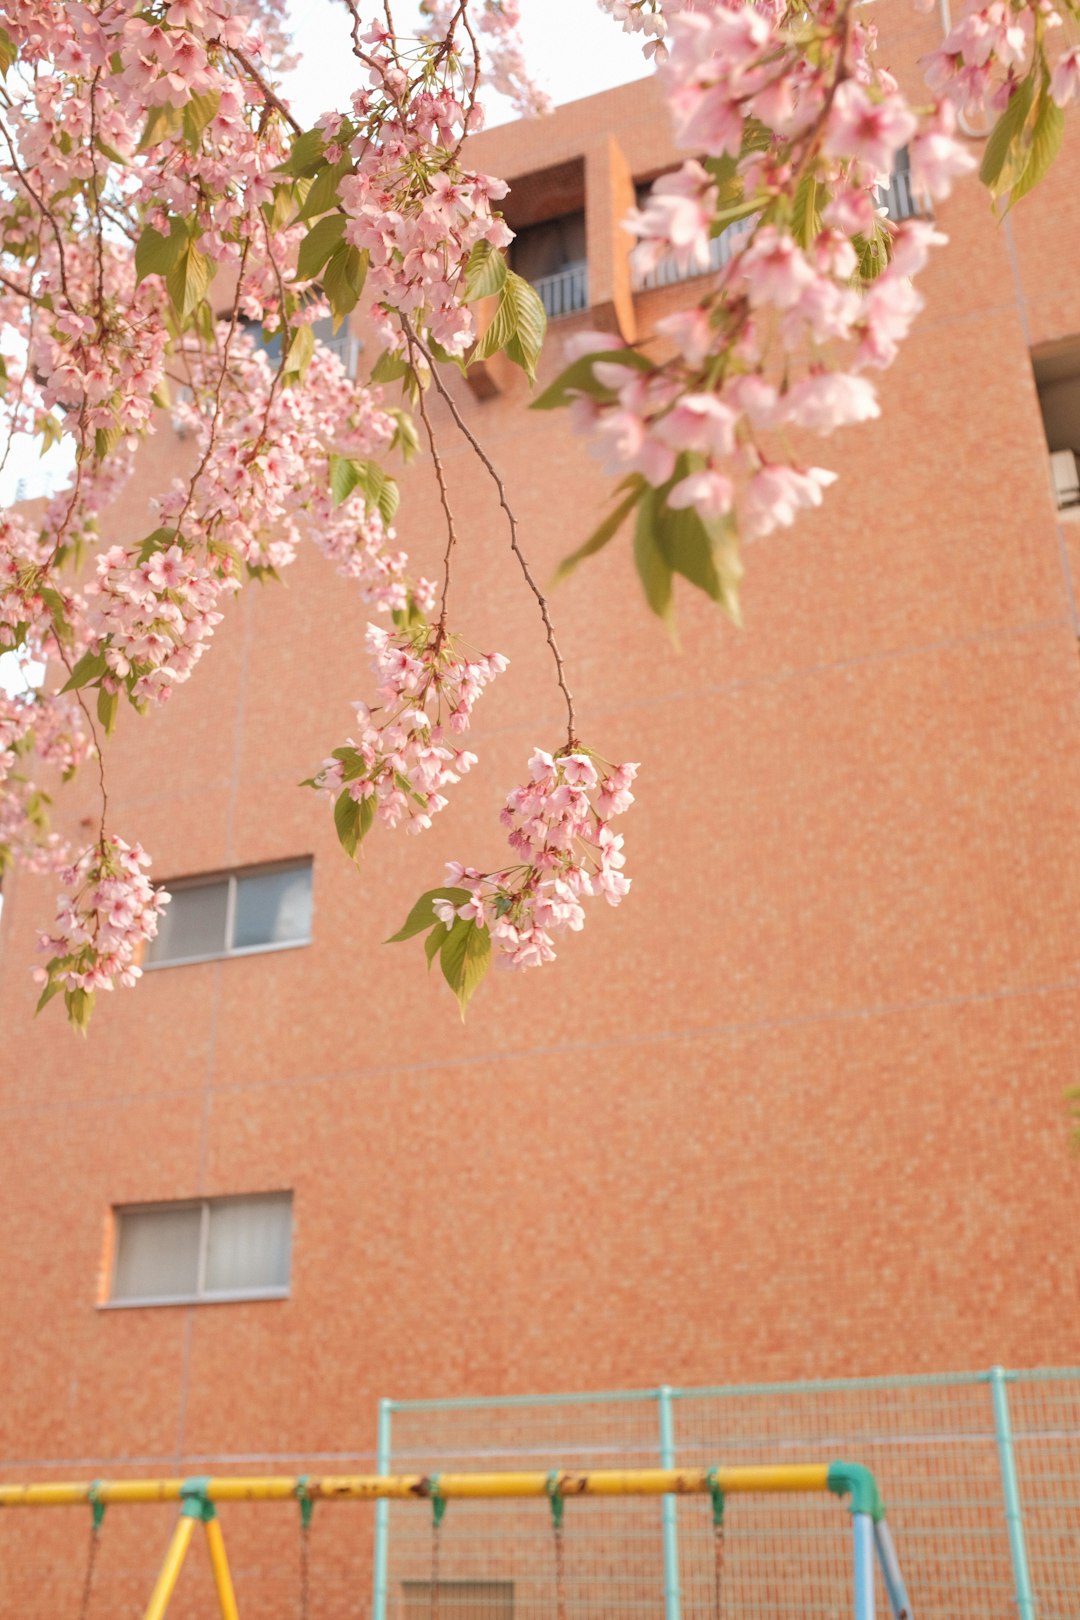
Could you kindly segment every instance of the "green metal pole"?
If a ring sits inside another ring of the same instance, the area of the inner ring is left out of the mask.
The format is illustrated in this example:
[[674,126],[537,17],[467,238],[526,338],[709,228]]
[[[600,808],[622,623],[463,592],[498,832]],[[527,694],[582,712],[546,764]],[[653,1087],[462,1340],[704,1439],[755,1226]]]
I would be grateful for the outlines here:
[[[385,1620],[387,1605],[388,1542],[390,1504],[388,1500],[378,1500],[375,1511],[375,1535],[373,1565],[373,1597],[372,1620]],[[393,1402],[384,1397],[379,1403],[377,1437],[377,1474],[389,1475],[391,1460],[391,1419]]]
[[997,1446],[1002,1482],[1006,1518],[1015,1588],[1015,1599],[1020,1620],[1035,1620],[1036,1608],[1029,1570],[1007,1392],[1006,1373],[999,1365],[989,1371]]
[[[678,1537],[677,1500],[672,1494],[662,1497],[662,1522],[665,1600],[665,1620],[680,1620],[681,1608]],[[676,1467],[672,1398],[672,1387],[664,1385],[658,1391],[661,1467],[672,1468]]]

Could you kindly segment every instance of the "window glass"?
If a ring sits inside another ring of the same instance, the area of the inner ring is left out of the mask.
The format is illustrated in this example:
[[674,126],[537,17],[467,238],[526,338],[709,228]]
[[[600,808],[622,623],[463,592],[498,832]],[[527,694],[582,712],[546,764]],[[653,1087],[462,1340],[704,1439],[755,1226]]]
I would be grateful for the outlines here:
[[112,1293],[114,1299],[180,1298],[194,1296],[197,1290],[202,1206],[182,1205],[157,1209],[122,1212],[119,1217],[118,1243]]
[[217,955],[225,951],[228,902],[228,879],[172,889],[170,901],[159,919],[157,938],[148,945],[146,960],[150,963],[183,960],[195,957]]
[[286,1194],[266,1197],[234,1198],[211,1202],[205,1284],[207,1293],[286,1288],[288,1284],[291,1241],[291,1196]]
[[310,936],[312,897],[312,867],[308,865],[289,869],[238,876],[232,948],[237,949],[307,940]]

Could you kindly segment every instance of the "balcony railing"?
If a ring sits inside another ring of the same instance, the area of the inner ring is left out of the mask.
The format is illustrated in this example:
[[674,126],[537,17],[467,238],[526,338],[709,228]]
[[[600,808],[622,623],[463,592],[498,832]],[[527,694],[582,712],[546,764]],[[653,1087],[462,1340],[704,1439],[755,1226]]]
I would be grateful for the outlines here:
[[550,320],[588,308],[587,267],[585,260],[567,265],[556,273],[538,278],[533,284]]
[[880,190],[879,205],[884,207],[890,220],[896,222],[929,213],[929,203],[927,198],[916,191],[909,170],[904,169],[893,172],[888,186]]
[[662,260],[651,270],[634,276],[634,290],[649,290],[678,283],[682,281],[722,270],[730,260],[738,238],[752,227],[755,221],[752,216],[730,224],[719,236],[709,239],[709,268],[702,270],[696,264],[684,269],[675,259],[669,257]]

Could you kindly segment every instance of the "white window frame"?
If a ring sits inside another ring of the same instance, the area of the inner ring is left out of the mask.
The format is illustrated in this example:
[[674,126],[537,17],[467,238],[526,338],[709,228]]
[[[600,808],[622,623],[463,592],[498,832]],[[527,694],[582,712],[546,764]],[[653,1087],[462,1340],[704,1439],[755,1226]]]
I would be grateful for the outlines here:
[[313,857],[295,858],[212,874],[205,874],[165,882],[164,886],[170,893],[199,888],[211,888],[223,883],[227,884],[227,901],[225,923],[225,946],[221,950],[188,956],[167,958],[159,961],[146,960],[141,965],[144,972],[272,952],[303,948],[313,943],[311,931],[305,938],[237,947],[228,944],[234,932],[238,880],[305,868],[311,871],[313,884]]
[[[211,1304],[263,1300],[282,1300],[290,1297],[290,1286],[227,1290],[207,1290],[205,1284],[211,1206],[262,1198],[288,1201],[290,1209],[289,1273],[292,1269],[292,1222],[293,1194],[290,1190],[273,1193],[245,1193],[209,1199],[168,1200],[113,1206],[113,1245],[109,1279],[110,1297],[100,1303],[99,1309],[114,1310],[155,1306]],[[125,1216],[194,1209],[201,1210],[197,1266],[196,1291],[191,1294],[132,1296],[117,1299],[110,1296],[115,1280],[122,1222]]]

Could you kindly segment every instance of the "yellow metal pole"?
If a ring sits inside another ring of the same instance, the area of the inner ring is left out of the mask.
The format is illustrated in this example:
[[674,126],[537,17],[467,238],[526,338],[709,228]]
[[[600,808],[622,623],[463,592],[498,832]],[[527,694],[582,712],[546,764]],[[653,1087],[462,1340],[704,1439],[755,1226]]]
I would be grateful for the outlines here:
[[[675,1469],[560,1471],[555,1489],[562,1496],[645,1496],[671,1494],[708,1494],[714,1486],[725,1494],[825,1491],[828,1487],[828,1464]],[[306,1495],[313,1500],[424,1499],[432,1494],[430,1480],[424,1475],[386,1476],[310,1476],[303,1481]],[[482,1474],[439,1474],[438,1494],[445,1499],[550,1497],[553,1490],[547,1472],[506,1472]],[[210,1502],[294,1500],[299,1482],[291,1476],[222,1477],[200,1481],[200,1495]],[[0,1485],[0,1509],[21,1506],[58,1506],[91,1501],[90,1484]],[[97,1482],[94,1499],[104,1503],[148,1503],[183,1499],[184,1480]]]
[[182,1516],[177,1523],[143,1620],[163,1620],[178,1579],[192,1536],[195,1524],[194,1517]]
[[235,1596],[220,1521],[215,1517],[204,1521],[204,1526],[219,1604],[223,1620],[239,1620]]

